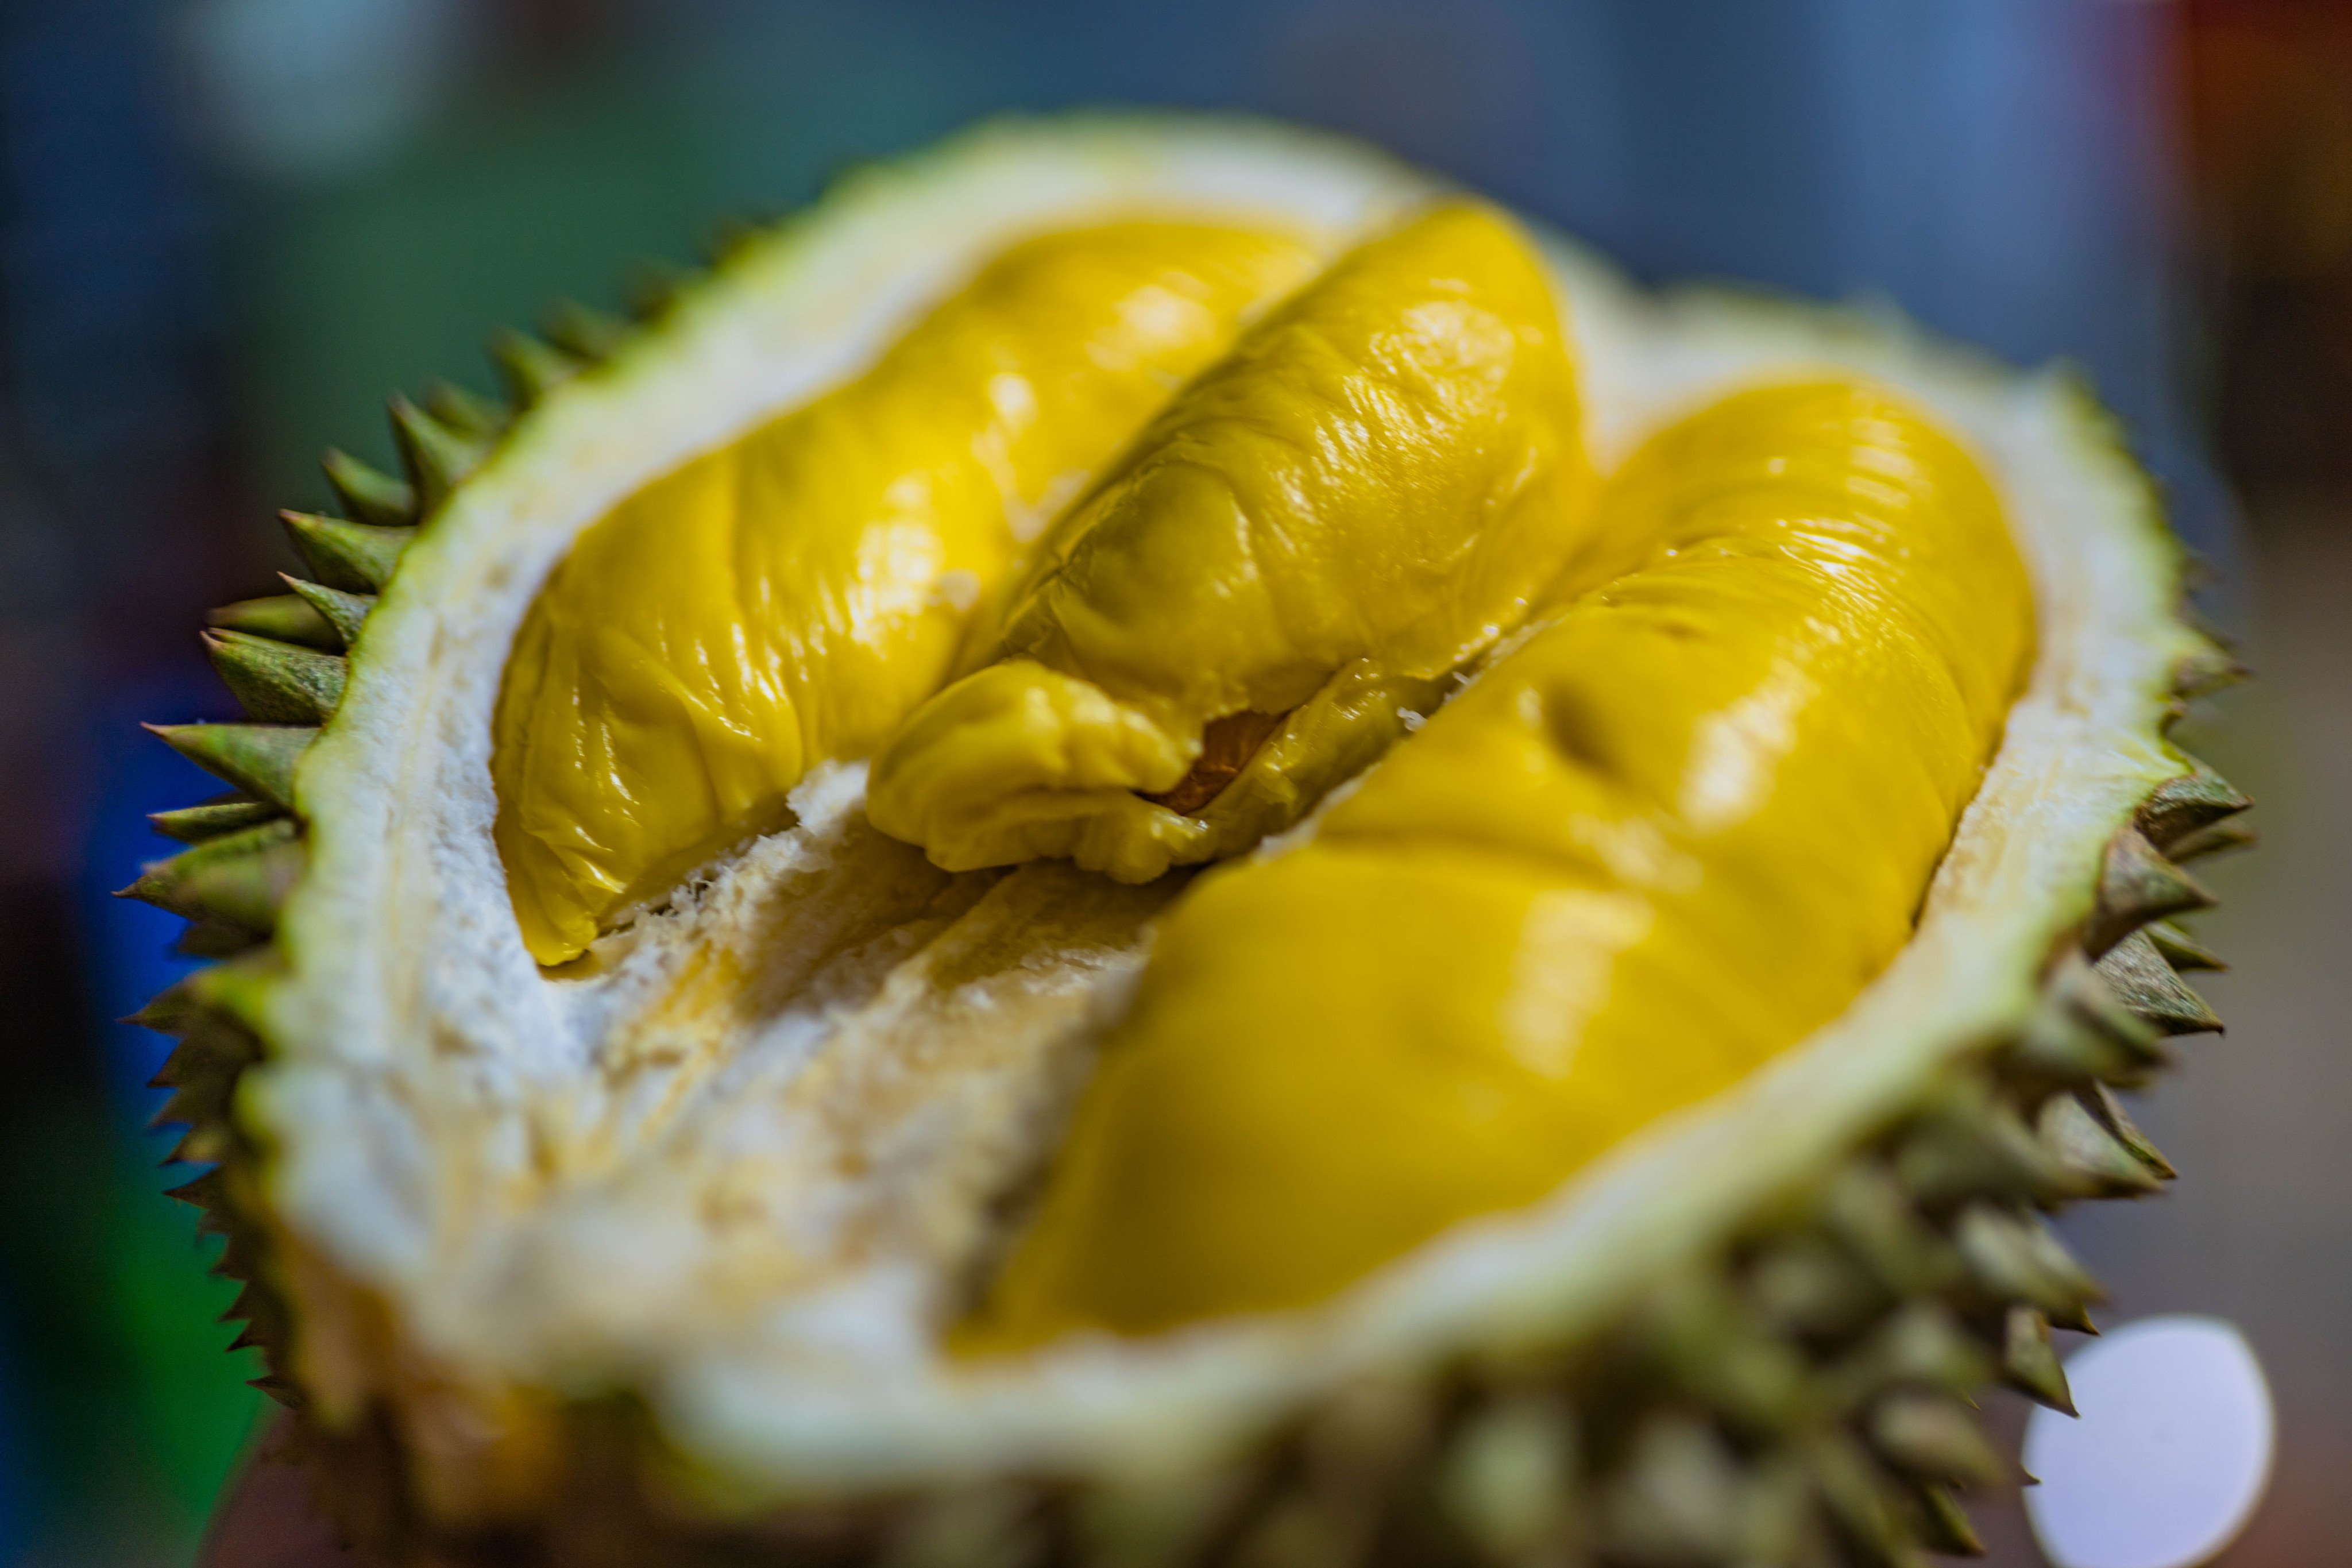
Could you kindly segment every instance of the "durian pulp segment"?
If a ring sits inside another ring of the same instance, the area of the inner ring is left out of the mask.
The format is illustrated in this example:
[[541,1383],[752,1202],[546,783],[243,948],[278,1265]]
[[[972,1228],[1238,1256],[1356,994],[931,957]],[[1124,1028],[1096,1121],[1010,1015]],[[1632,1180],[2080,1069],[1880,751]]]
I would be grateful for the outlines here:
[[1272,230],[1139,220],[1042,236],[998,256],[856,380],[680,467],[625,500],[582,534],[530,610],[506,670],[495,727],[496,835],[527,945],[542,964],[576,957],[616,910],[659,893],[717,851],[782,819],[785,795],[817,762],[865,753],[946,676],[971,613],[1053,513],[1191,375],[1223,349],[1245,316],[1292,289],[1318,264],[1313,247]]
[[1167,916],[1132,1011],[1109,1037],[1036,1219],[966,1337],[976,1347],[1029,1344],[1079,1327],[1139,1333],[1207,1317],[1310,1304],[1470,1216],[1532,1203],[1649,1122],[1719,1092],[1842,1013],[1907,942],[1921,896],[1998,742],[2032,646],[2030,590],[1998,500],[1970,458],[1914,410],[1860,384],[1830,382],[1749,390],[1659,433],[1614,477],[1599,507],[1600,527],[1655,548],[1644,566],[1570,603],[1401,748],[1299,847],[1212,874]]
[[[1128,882],[1240,849],[1288,822],[1402,733],[1403,713],[1433,706],[1440,680],[1510,629],[1585,542],[1590,480],[1565,324],[1540,261],[1514,224],[1488,208],[1457,201],[1363,245],[1266,319],[1155,419],[1095,491],[1055,523],[1015,592],[991,664],[927,702],[877,760],[867,805],[874,823],[957,871],[1064,855]],[[1143,796],[1174,790],[1202,753],[1203,731],[1214,720],[1297,712],[1239,802],[1192,816]]]

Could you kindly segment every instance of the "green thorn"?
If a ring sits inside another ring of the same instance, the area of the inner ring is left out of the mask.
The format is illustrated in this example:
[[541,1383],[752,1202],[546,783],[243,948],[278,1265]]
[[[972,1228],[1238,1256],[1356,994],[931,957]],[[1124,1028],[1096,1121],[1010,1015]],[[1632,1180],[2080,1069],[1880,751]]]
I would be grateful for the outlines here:
[[1879,1389],[1902,1386],[1922,1387],[1964,1397],[1982,1383],[1990,1371],[1985,1352],[1944,1304],[1931,1299],[1906,1303],[1874,1331],[1860,1357]]
[[2135,821],[2149,840],[2172,853],[2175,840],[2248,809],[2253,802],[2201,763],[2191,760],[2189,772],[2159,784],[2139,808]]
[[156,831],[168,837],[193,845],[234,831],[260,825],[282,815],[278,806],[232,792],[195,805],[150,815],[149,819]]
[[536,337],[512,329],[504,329],[493,338],[488,353],[517,405],[527,409],[542,401],[551,391],[584,369],[583,361]]
[[1440,1505],[1463,1531],[1499,1563],[1532,1562],[1547,1544],[1566,1540],[1577,1527],[1578,1448],[1573,1409],[1555,1394],[1507,1395],[1470,1417],[1452,1440],[1440,1470],[1437,1488]]
[[248,1385],[260,1391],[283,1407],[299,1412],[305,1402],[299,1389],[290,1379],[276,1374],[247,1380]]
[[2224,820],[2185,835],[2167,847],[2166,854],[2177,864],[2251,848],[2259,843],[2259,835],[2255,829],[2238,822]]
[[[388,404],[394,436],[410,486],[417,497],[419,521],[430,517],[487,454],[490,444],[456,430],[404,396],[394,396]],[[368,586],[380,589],[381,581]]]
[[179,956],[205,960],[229,959],[249,951],[266,942],[267,934],[233,921],[207,917],[191,921],[172,943],[171,951]]
[[2181,981],[2149,931],[2142,929],[2121,940],[2095,963],[2097,972],[2124,1006],[2165,1035],[2175,1035],[2221,1030],[2222,1023],[2196,992]]
[[1979,1204],[1964,1210],[1954,1231],[1954,1240],[1976,1281],[1989,1295],[2004,1303],[2022,1300],[2042,1310],[2053,1323],[2087,1330],[2086,1304],[2102,1297],[2098,1287],[2042,1223],[2035,1219]]
[[1866,1429],[1874,1447],[1897,1469],[1925,1481],[1984,1486],[2000,1478],[2003,1466],[1970,1412],[1948,1395],[1919,1391],[1899,1391],[1880,1401],[1867,1418]]
[[215,608],[207,613],[206,621],[210,626],[332,652],[339,647],[332,627],[320,617],[310,605],[296,595],[285,595],[246,600]]
[[1949,1247],[1923,1220],[1889,1172],[1873,1164],[1854,1163],[1837,1176],[1823,1197],[1818,1221],[1822,1228],[1880,1282],[1890,1296],[1902,1299],[1937,1291],[1951,1279],[1959,1263]]
[[323,724],[341,700],[348,667],[341,657],[234,631],[209,631],[202,638],[215,670],[253,721],[274,723]]
[[1986,1545],[1949,1489],[1931,1482],[1917,1487],[1913,1499],[1922,1542],[1930,1552],[1979,1558],[1987,1554]]
[[342,648],[347,649],[355,643],[361,627],[377,602],[375,595],[353,594],[281,573],[281,577],[297,595],[308,603],[331,626]]
[[262,934],[274,929],[277,910],[300,873],[304,857],[295,823],[281,819],[216,838],[142,868],[141,878],[117,896],[136,898],[192,920],[218,919]]
[[2098,904],[2084,931],[2084,952],[2095,958],[2129,933],[2154,920],[2215,904],[2213,895],[2171,862],[2136,827],[2121,829],[2107,845],[2101,873]]
[[446,380],[436,380],[428,388],[422,405],[436,419],[459,436],[485,447],[494,442],[512,423],[512,410],[504,403],[478,394]]
[[2162,1185],[2158,1175],[2105,1127],[2080,1097],[2063,1090],[2049,1097],[2036,1120],[2040,1142],[2058,1162],[2075,1173],[2092,1194],[2108,1196],[2137,1196],[2153,1193]]
[[2245,679],[2252,672],[2225,648],[2210,642],[2177,660],[2171,669],[2171,684],[2174,694],[2186,700],[2208,695]]
[[321,460],[327,478],[347,513],[365,524],[383,527],[411,527],[419,521],[415,494],[408,484],[337,449],[330,448]]
[[234,723],[143,726],[188,759],[240,790],[289,811],[293,810],[292,784],[296,763],[318,733],[315,728]]
[[2084,1091],[2086,1107],[2109,1132],[2161,1179],[2170,1180],[2178,1176],[2176,1169],[2136,1125],[2121,1103],[2105,1083],[2095,1083]]
[[2142,929],[2169,964],[2178,972],[2205,971],[2224,972],[2228,966],[2219,955],[2197,942],[2179,924],[2167,921],[2158,921]]
[[1769,1431],[1782,1429],[1807,1414],[1808,1380],[1803,1358],[1791,1347],[1761,1331],[1737,1295],[1711,1273],[1693,1272],[1670,1280],[1654,1292],[1640,1321],[1647,1349],[1685,1394],[1744,1430]]
[[1860,1266],[1825,1238],[1816,1235],[1801,1234],[1775,1241],[1763,1248],[1750,1266],[1746,1284],[1747,1298],[1764,1322],[1781,1333],[1819,1338],[1836,1337],[1859,1327],[1883,1308],[1887,1299],[1884,1288]]
[[618,350],[634,333],[630,322],[571,300],[560,300],[548,312],[543,324],[546,337],[557,346],[587,363],[602,363]]
[[1886,1568],[1924,1568],[1897,1502],[1900,1494],[1895,1483],[1849,1433],[1832,1426],[1811,1435],[1795,1449],[1821,1500],[1846,1541],[1864,1562]]
[[2007,1309],[2000,1365],[2004,1383],[2046,1406],[2070,1415],[2076,1414],[2063,1370],[2050,1337],[2050,1322],[2042,1311],[2029,1305],[2018,1304]]
[[418,535],[414,529],[383,527],[289,510],[279,514],[292,542],[317,577],[328,584],[352,594],[375,594],[389,582],[400,557]]
[[1640,1563],[1730,1563],[1740,1549],[1743,1478],[1738,1461],[1712,1428],[1684,1415],[1660,1415],[1650,1417],[1636,1434],[1628,1460],[1601,1498],[1600,1524],[1609,1553]]
[[750,215],[739,214],[723,216],[714,225],[705,251],[712,269],[721,269],[750,250],[767,232],[772,222]]
[[2081,1194],[2076,1184],[2054,1162],[2017,1112],[1982,1080],[1971,1075],[1944,1084],[1905,1134],[1893,1157],[1896,1177],[1916,1203],[1941,1210],[1969,1199],[1986,1197],[2036,1203]]
[[662,261],[649,259],[634,268],[625,291],[627,309],[638,322],[650,322],[668,313],[691,288],[698,276],[695,270]]

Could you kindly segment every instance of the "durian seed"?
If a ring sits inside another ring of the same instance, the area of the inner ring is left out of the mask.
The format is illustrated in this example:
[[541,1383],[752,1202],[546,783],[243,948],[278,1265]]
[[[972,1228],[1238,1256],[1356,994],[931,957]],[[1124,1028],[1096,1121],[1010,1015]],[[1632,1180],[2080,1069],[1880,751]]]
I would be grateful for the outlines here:
[[208,841],[172,858],[145,865],[138,880],[117,896],[135,898],[195,921],[212,917],[264,934],[274,927],[277,909],[302,870],[303,854],[295,823],[283,818]]
[[1651,1416],[1635,1435],[1627,1462],[1599,1499],[1599,1530],[1609,1559],[1639,1565],[1732,1563],[1741,1546],[1742,1475],[1738,1460],[1713,1429],[1685,1415],[1662,1414]]
[[2221,1021],[2195,992],[2179,978],[2149,932],[2144,929],[2121,940],[2100,959],[2095,967],[2118,1000],[2137,1016],[2167,1035],[2221,1030]]
[[1932,1482],[1917,1487],[1914,1499],[1922,1542],[1929,1552],[1948,1555],[1979,1557],[1986,1554],[1987,1547],[1948,1488]]
[[2182,927],[2169,921],[2158,921],[2142,929],[2158,951],[2177,972],[2208,971],[2219,973],[2229,966],[2218,955],[2194,940]]
[[1890,1296],[1900,1299],[1934,1293],[1951,1281],[1962,1265],[1951,1247],[1923,1221],[1889,1173],[1879,1165],[1856,1162],[1839,1174],[1823,1196],[1819,1218],[1822,1228],[1877,1279]]
[[207,625],[217,629],[229,630],[331,652],[339,648],[333,627],[307,603],[297,595],[285,595],[246,600],[214,609],[206,616]]
[[[489,443],[453,428],[404,396],[394,396],[388,404],[393,433],[410,487],[416,496],[419,522],[430,517],[488,452]],[[383,579],[362,585],[367,592],[381,589]],[[353,587],[351,584],[334,583],[337,586]]]
[[583,362],[540,338],[511,329],[504,329],[493,339],[488,353],[517,405],[528,409],[543,400],[551,391],[584,368]]
[[571,300],[560,300],[548,312],[543,322],[544,335],[558,347],[589,363],[599,363],[612,355],[634,332],[629,321]]
[[383,527],[289,510],[279,515],[291,541],[319,581],[352,594],[377,594],[389,581],[400,557],[417,535],[414,529]]
[[2111,838],[2103,863],[2097,907],[2084,930],[2084,949],[2092,958],[2097,958],[2126,935],[2153,920],[2213,905],[2216,899],[2192,878],[2168,860],[2138,829],[2126,826]]
[[310,727],[228,723],[143,726],[183,755],[235,787],[290,812],[293,807],[292,783],[296,763],[319,731]]
[[276,805],[231,791],[193,806],[152,814],[148,818],[158,833],[182,842],[193,844],[274,819],[281,814]]
[[2167,846],[2167,855],[2178,864],[2253,847],[2259,841],[2259,835],[2253,828],[2235,821],[2223,821],[2192,832]]
[[2084,1186],[2098,1196],[2138,1196],[2160,1190],[2159,1176],[2111,1132],[2074,1093],[2058,1092],[2047,1099],[2036,1121],[2041,1142],[2063,1164],[2079,1174]]
[[2248,809],[2253,802],[2201,763],[2191,761],[2191,771],[2158,784],[2139,808],[2135,818],[2139,830],[2152,842],[2172,854],[2176,840]]
[[407,483],[331,447],[321,458],[322,468],[344,510],[362,523],[382,527],[412,526],[419,521],[415,493]]
[[1573,1411],[1564,1399],[1546,1392],[1506,1396],[1476,1413],[1453,1438],[1437,1479],[1439,1500],[1448,1517],[1498,1564],[1534,1563],[1573,1537],[1579,1454]]
[[2085,1305],[2100,1297],[2098,1287],[2041,1222],[1979,1203],[1963,1211],[1954,1230],[1954,1239],[1978,1285],[1995,1300],[2009,1302],[2021,1300],[2040,1309],[2053,1324],[2090,1331]]
[[1861,1356],[1879,1388],[1914,1386],[1965,1396],[1980,1384],[1990,1373],[1987,1354],[1943,1303],[1930,1300],[1910,1302],[1890,1315],[1872,1335]]
[[1848,1333],[1866,1321],[1886,1303],[1886,1292],[1868,1273],[1822,1237],[1802,1233],[1776,1242],[1760,1252],[1749,1268],[1745,1287],[1749,1303],[1765,1323],[1780,1332],[1812,1338],[1830,1338]]
[[2229,651],[2217,644],[2209,642],[2199,649],[2178,659],[2172,667],[2171,682],[2173,692],[2183,699],[2194,699],[2210,694],[2243,680],[2252,672]]
[[2050,1338],[2050,1323],[2042,1312],[2032,1306],[2021,1303],[2011,1306],[2005,1314],[2000,1361],[2002,1382],[2041,1404],[2072,1416],[2075,1412],[2062,1364]]
[[2029,1130],[2013,1109],[1995,1097],[1983,1080],[1971,1077],[1946,1083],[1936,1100],[1904,1138],[1894,1155],[1895,1173],[1914,1200],[1931,1209],[1943,1209],[1978,1196],[2038,1203],[2079,1194],[2077,1184]]
[[486,445],[493,442],[512,423],[512,412],[504,403],[484,396],[446,380],[436,380],[428,388],[423,405],[435,418],[458,435]]
[[1919,1391],[1901,1391],[1882,1399],[1870,1414],[1865,1426],[1874,1447],[1896,1468],[1922,1480],[1965,1485],[1987,1485],[2000,1478],[2003,1466],[1970,1412],[1948,1395]]
[[250,719],[266,723],[322,724],[341,700],[348,668],[343,658],[234,631],[209,631],[202,638],[215,670]]
[[297,595],[310,604],[332,627],[342,648],[348,649],[356,640],[360,629],[377,601],[374,595],[351,593],[283,574],[281,577]]
[[2117,1141],[2161,1178],[2168,1180],[2178,1175],[2174,1167],[2137,1126],[2107,1085],[2096,1082],[2082,1091],[2086,1107]]

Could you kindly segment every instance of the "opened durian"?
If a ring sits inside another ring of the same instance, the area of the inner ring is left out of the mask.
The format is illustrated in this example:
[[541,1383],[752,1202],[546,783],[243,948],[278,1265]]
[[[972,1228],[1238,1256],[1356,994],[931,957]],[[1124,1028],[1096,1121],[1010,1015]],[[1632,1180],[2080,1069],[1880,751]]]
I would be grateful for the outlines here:
[[2178,616],[2179,552],[2105,416],[2063,375],[2015,374],[1883,319],[1723,294],[1646,296],[1578,247],[1351,144],[1251,121],[1137,114],[1002,123],[843,184],[628,327],[572,312],[553,340],[502,342],[516,412],[452,394],[394,407],[404,479],[330,457],[348,518],[288,517],[315,581],[217,613],[211,653],[253,721],[159,731],[232,788],[157,823],[191,845],[130,889],[190,917],[189,949],[219,958],[142,1016],[183,1040],[163,1077],[247,1326],[345,1528],[385,1563],[1076,1564],[1898,1563],[1972,1542],[1953,1492],[2000,1472],[1969,1402],[1991,1379],[2064,1405],[2051,1326],[2085,1327],[2095,1289],[2039,1218],[2065,1199],[2148,1193],[2172,1173],[2113,1099],[2164,1060],[2163,1037],[2218,1026],[2176,972],[2213,963],[2169,918],[2210,901],[2178,862],[2237,841],[2242,797],[2162,739],[2172,717],[2235,667]]

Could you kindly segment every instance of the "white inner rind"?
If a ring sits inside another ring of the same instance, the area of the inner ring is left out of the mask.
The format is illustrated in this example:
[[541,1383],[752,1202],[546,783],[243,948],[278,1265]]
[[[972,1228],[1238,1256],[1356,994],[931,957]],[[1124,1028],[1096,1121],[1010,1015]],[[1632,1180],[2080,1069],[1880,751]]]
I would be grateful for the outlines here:
[[[1938,1063],[2015,1026],[2053,942],[2087,910],[2102,845],[2153,784],[2182,770],[2156,737],[2170,666],[2195,643],[2174,618],[2176,562],[2145,484],[2084,394],[2060,375],[2017,375],[1879,319],[1714,295],[1654,301],[1564,242],[1552,249],[1579,342],[1592,438],[1605,465],[1662,421],[1734,385],[1825,370],[1866,373],[1910,393],[1971,445],[2001,491],[2037,588],[2038,664],[1905,952],[1842,1018],[1734,1090],[1655,1126],[1535,1208],[1465,1226],[1320,1308],[1134,1342],[1072,1341],[1023,1363],[950,1363],[936,1332],[1001,1227],[995,1204],[1032,1172],[1105,1020],[1116,1016],[1168,889],[1124,889],[1060,867],[950,878],[864,826],[860,769],[822,769],[794,797],[800,817],[597,950],[594,973],[544,977],[520,945],[491,837],[490,716],[509,643],[534,592],[578,531],[645,481],[867,363],[911,318],[1014,237],[1108,216],[1195,215],[1304,226],[1335,247],[1386,224],[1433,187],[1349,145],[1258,124],[1117,116],[988,128],[911,164],[865,176],[692,298],[676,320],[535,411],[411,549],[354,653],[350,694],[297,776],[312,859],[280,922],[289,971],[265,1003],[270,1060],[247,1079],[240,1112],[269,1152],[265,1190],[297,1269],[299,1369],[329,1419],[417,1389],[642,1394],[687,1471],[745,1502],[1012,1469],[1148,1470],[1213,1452],[1339,1381],[1460,1346],[1565,1336],[1599,1324],[1661,1267],[1725,1234],[1765,1194],[1825,1167],[1903,1107]],[[394,1325],[395,1346],[352,1343],[354,1299]]]

